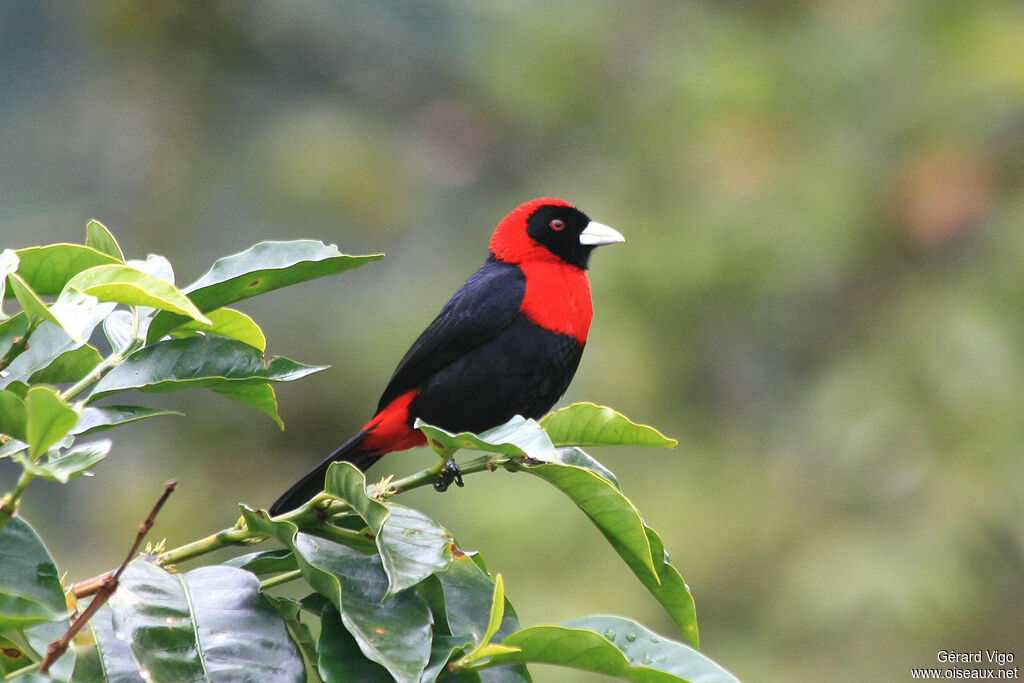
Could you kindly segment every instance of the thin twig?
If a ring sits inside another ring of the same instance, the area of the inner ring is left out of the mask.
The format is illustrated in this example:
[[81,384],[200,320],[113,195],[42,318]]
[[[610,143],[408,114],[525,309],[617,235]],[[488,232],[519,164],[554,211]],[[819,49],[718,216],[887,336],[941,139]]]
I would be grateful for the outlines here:
[[66,633],[57,640],[49,644],[46,656],[40,665],[38,671],[45,674],[51,665],[66,651],[72,639],[117,589],[120,576],[137,553],[146,535],[153,525],[156,516],[176,486],[177,481],[171,481],[164,485],[163,493],[144,522],[140,525],[134,542],[124,561],[116,571],[104,575],[95,596],[87,608],[77,616]]

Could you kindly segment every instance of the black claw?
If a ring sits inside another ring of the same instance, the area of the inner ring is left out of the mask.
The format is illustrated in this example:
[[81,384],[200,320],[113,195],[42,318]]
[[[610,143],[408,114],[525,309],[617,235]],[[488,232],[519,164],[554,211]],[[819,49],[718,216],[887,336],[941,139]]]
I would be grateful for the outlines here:
[[438,476],[438,480],[433,485],[436,491],[441,492],[445,492],[453,483],[459,487],[463,487],[464,483],[461,470],[455,461],[454,457],[450,457],[445,464]]

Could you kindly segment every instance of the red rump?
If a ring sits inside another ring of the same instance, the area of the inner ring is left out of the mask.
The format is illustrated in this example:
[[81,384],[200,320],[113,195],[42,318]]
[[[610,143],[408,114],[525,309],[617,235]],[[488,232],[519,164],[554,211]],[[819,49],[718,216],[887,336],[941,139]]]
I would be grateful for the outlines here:
[[426,438],[423,433],[412,428],[409,413],[409,404],[421,392],[417,389],[413,389],[398,396],[386,406],[364,426],[363,430],[368,431],[360,446],[360,450],[369,451],[376,455],[382,455],[388,452],[426,445]]

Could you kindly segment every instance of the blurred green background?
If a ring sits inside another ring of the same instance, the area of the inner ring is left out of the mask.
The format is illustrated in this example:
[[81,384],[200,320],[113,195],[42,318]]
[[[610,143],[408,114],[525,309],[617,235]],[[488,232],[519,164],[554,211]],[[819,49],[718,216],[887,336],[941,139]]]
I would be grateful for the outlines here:
[[[152,535],[177,545],[235,522],[237,501],[266,505],[312,463],[364,423],[397,360],[458,284],[483,261],[489,232],[506,211],[532,196],[559,195],[626,234],[628,242],[596,253],[591,272],[597,318],[579,374],[565,399],[605,403],[681,439],[676,450],[595,450],[660,534],[696,596],[704,651],[747,681],[903,681],[912,667],[937,666],[937,650],[1003,649],[1024,660],[1024,276],[1024,3],[926,0],[838,2],[187,2],[122,0],[79,3],[13,1],[0,4],[0,234],[3,248],[81,239],[90,216],[110,226],[129,255],[165,254],[187,284],[218,258],[263,239],[316,238],[352,253],[387,252],[388,259],[342,276],[275,293],[241,306],[265,326],[272,352],[332,369],[279,390],[284,433],[263,416],[210,393],[145,397],[142,402],[184,410],[189,416],[150,421],[115,432],[115,450],[92,477],[62,488],[33,482],[24,510],[73,581],[115,565],[165,479],[181,482]],[[628,615],[671,637],[673,625],[579,512],[538,480],[494,473],[444,496],[417,490],[404,501],[429,511],[499,571],[524,624],[548,623],[595,612]],[[372,476],[420,469],[434,457],[423,451],[391,456]],[[591,681],[597,679],[538,667],[537,681]],[[0,485],[11,488],[15,470],[1,463]]]

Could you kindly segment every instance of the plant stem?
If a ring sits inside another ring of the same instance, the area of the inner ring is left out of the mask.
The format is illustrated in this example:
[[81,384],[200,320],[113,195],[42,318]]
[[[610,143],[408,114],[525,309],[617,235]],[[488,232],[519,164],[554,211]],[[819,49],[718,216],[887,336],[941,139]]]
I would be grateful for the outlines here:
[[13,490],[3,496],[0,500],[0,529],[2,529],[11,518],[15,515],[20,497],[29,483],[34,477],[29,471],[23,470]]
[[30,336],[42,321],[42,319],[34,316],[30,316],[24,334],[14,340],[14,341],[0,360],[0,370],[6,369],[14,359],[28,348],[28,342]]
[[[442,460],[439,466],[437,465],[392,482],[387,493],[381,495],[385,497],[390,497],[399,493],[427,485],[431,485],[436,481],[440,468],[444,464]],[[492,454],[478,457],[461,464],[459,468],[464,476],[465,475],[487,470],[491,470],[508,465],[513,459],[506,455]]]
[[[167,551],[159,555],[158,560],[161,565],[177,564],[227,547],[247,545],[263,540],[266,535],[243,527],[235,526],[182,546]],[[343,512],[350,512],[351,508],[347,504],[336,501],[326,494],[320,494],[300,508],[275,517],[275,521],[288,521],[300,529],[317,530],[323,520]],[[386,499],[405,491],[433,484],[437,477],[438,468],[436,466],[394,481],[378,494],[379,498]],[[461,472],[465,475],[509,465],[514,459],[508,456],[491,454],[475,458],[460,466]],[[320,527],[333,535],[360,536],[336,527]]]
[[296,569],[291,571],[283,573],[265,580],[261,584],[261,590],[263,590],[277,586],[302,577],[302,573],[300,569]]
[[242,545],[262,535],[245,528],[232,527],[232,528],[222,530],[214,534],[163,553],[158,558],[160,564],[164,566],[174,564],[206,554],[213,551],[232,546]]

